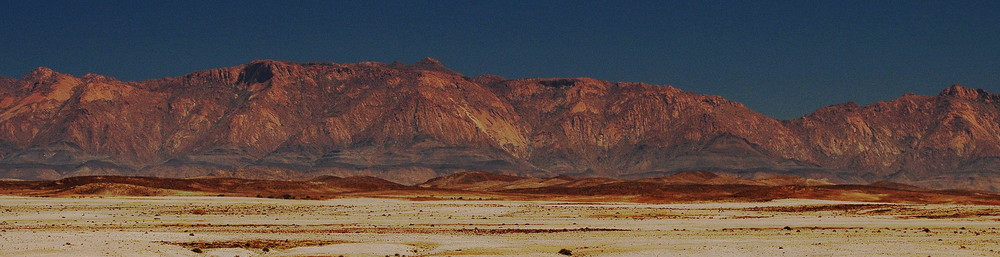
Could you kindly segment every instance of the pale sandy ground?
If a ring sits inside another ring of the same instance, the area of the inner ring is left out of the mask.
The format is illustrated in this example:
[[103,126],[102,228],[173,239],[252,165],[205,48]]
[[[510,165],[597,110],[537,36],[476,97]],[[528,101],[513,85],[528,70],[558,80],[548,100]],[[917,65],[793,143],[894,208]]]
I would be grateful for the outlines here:
[[[574,256],[999,256],[1000,249],[1000,206],[916,205],[872,205],[852,210],[819,210],[791,211],[774,209],[783,207],[865,204],[814,200],[784,200],[760,203],[661,204],[536,202],[526,201],[415,201],[363,198],[318,201],[215,197],[77,198],[40,198],[0,196],[0,256],[395,256],[565,256],[557,253],[561,249],[571,250]],[[200,248],[202,253],[193,252],[193,247],[174,244],[222,241],[225,248]],[[288,241],[284,246],[273,246],[265,252],[260,245],[244,246],[253,240]]]

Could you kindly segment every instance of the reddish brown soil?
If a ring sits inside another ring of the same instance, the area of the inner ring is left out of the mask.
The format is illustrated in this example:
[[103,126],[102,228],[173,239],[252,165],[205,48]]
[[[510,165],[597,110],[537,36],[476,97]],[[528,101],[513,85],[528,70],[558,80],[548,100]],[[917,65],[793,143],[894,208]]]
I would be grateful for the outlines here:
[[[937,191],[902,185],[887,186],[875,185],[772,186],[736,184],[729,185],[681,184],[648,182],[653,180],[633,181],[585,179],[602,183],[574,183],[583,179],[560,177],[561,184],[540,183],[535,188],[502,189],[491,191],[470,191],[446,188],[451,184],[441,183],[448,181],[456,184],[483,183],[495,178],[497,182],[513,183],[531,179],[508,176],[465,176],[460,179],[435,179],[430,181],[435,187],[401,185],[374,177],[355,177],[343,178],[328,176],[306,181],[256,180],[225,178],[202,178],[180,179],[143,177],[103,176],[84,176],[51,181],[0,181],[0,194],[38,196],[129,196],[197,195],[237,196],[294,199],[324,199],[344,197],[381,197],[417,200],[537,200],[554,199],[572,201],[619,201],[660,203],[720,201],[724,202],[745,201],[765,201],[791,198],[854,201],[911,203],[940,203],[1000,205],[1000,194],[990,192],[949,190]],[[554,179],[533,179],[532,181],[544,181]]]

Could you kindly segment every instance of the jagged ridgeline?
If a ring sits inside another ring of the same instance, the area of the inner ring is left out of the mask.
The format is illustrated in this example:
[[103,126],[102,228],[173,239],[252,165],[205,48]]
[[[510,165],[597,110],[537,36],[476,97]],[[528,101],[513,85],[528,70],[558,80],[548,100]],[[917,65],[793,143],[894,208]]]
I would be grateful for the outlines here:
[[92,74],[76,77],[41,67],[18,79],[0,77],[0,177],[44,180],[94,174],[171,177],[217,176],[266,179],[305,179],[323,175],[370,175],[408,184],[462,171],[479,170],[512,175],[544,177],[559,175],[613,177],[635,179],[698,170],[731,173],[747,179],[765,174],[788,174],[835,183],[865,183],[884,180],[935,188],[962,188],[998,190],[1000,183],[1000,95],[954,85],[936,96],[905,95],[898,99],[861,106],[850,103],[826,107],[798,119],[783,121],[764,116],[742,105],[716,96],[695,94],[667,86],[602,81],[588,78],[508,79],[493,75],[468,78],[429,58],[412,65],[367,62],[352,64],[287,62],[264,60],[227,68],[200,71],[178,77],[129,82]]

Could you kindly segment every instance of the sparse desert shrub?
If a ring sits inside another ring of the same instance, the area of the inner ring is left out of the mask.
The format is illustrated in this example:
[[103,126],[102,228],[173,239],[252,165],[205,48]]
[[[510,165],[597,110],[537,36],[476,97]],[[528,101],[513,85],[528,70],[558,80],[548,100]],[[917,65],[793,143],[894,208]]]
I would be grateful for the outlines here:
[[204,215],[208,212],[203,209],[192,209],[189,213],[193,215]]
[[562,249],[557,252],[560,254],[570,256],[572,255],[572,251],[567,249]]
[[556,80],[547,80],[539,81],[539,83],[545,86],[550,87],[559,88],[573,86],[576,84],[576,81],[569,79],[558,79]]
[[199,248],[195,248],[191,250],[192,252],[199,253],[203,253],[203,251]]

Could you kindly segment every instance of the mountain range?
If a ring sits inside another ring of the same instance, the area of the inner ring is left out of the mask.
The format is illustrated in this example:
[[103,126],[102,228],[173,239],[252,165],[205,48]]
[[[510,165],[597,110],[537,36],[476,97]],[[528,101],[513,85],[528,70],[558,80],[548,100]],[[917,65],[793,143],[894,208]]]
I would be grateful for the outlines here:
[[0,177],[35,180],[50,180],[73,176],[112,175],[186,178],[208,176],[253,179],[307,179],[323,176],[374,176],[405,184],[416,184],[432,178],[468,171],[485,171],[513,176],[548,178],[560,176],[636,179],[660,177],[686,171],[709,171],[749,180],[777,175],[793,175],[824,183],[859,184],[885,180],[936,189],[955,188],[1000,191],[1000,95],[955,85],[934,96],[906,94],[899,98],[867,105],[848,103],[825,107],[795,120],[776,120],[718,96],[696,94],[672,87],[629,82],[610,82],[587,78],[537,78],[509,79],[493,75],[466,77],[429,58],[413,64],[365,62],[352,64],[291,62],[262,60],[232,67],[193,72],[182,76],[131,82],[91,73],[78,77],[39,67],[21,78],[0,78]]

